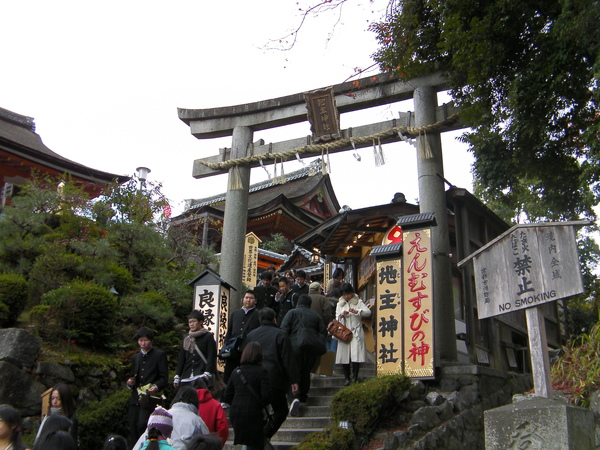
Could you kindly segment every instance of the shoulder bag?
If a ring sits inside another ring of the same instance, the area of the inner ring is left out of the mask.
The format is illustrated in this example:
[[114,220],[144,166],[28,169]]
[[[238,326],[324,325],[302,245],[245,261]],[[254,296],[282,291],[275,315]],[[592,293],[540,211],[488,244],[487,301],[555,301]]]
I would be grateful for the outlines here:
[[345,343],[350,343],[353,337],[352,331],[348,328],[338,319],[343,319],[340,315],[337,319],[333,319],[328,325],[327,329],[329,333],[337,339]]

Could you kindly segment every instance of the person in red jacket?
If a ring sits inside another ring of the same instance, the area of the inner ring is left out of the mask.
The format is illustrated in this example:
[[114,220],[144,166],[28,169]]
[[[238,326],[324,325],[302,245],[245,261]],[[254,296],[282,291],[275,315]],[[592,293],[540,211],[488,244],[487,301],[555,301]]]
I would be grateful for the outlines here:
[[216,433],[221,440],[223,448],[228,438],[229,432],[229,424],[226,414],[221,405],[220,402],[213,398],[206,385],[202,379],[198,379],[193,382],[198,396],[199,403],[198,410],[200,416],[207,426],[211,433]]

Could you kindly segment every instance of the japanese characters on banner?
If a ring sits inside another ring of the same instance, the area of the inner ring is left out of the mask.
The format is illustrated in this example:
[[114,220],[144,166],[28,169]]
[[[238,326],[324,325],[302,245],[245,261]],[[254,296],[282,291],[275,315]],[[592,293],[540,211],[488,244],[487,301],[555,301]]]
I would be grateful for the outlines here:
[[248,286],[252,287],[257,284],[258,249],[258,247],[260,240],[253,232],[246,234],[244,256],[242,272],[242,282]]
[[377,336],[376,354],[377,360],[377,375],[382,376],[402,373],[402,306],[401,302],[402,276],[402,268],[400,259],[385,261],[378,261],[376,265],[377,277],[377,300],[376,304]]
[[574,227],[569,225],[535,226],[515,226],[474,259],[475,276],[479,319],[485,318],[543,304],[583,292],[583,284],[579,264]]
[[[199,310],[203,312],[205,318],[204,323],[204,327],[214,334],[217,344],[217,348],[221,348],[225,340],[225,336],[227,332],[230,290],[219,284],[214,285],[198,285],[194,287],[194,310]],[[216,361],[220,369],[223,370],[223,364],[221,360]]]
[[432,255],[430,229],[403,232],[403,247],[402,264],[403,268],[404,338],[404,349],[405,375],[417,378],[434,378],[434,372],[433,298]]

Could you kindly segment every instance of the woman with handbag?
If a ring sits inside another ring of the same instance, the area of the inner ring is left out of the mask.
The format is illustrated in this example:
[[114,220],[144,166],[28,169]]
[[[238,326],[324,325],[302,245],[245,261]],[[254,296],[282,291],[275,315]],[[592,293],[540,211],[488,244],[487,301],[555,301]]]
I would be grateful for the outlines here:
[[231,405],[229,415],[234,431],[234,444],[245,445],[251,450],[265,450],[265,438],[264,431],[266,407],[271,403],[271,390],[267,370],[262,364],[263,354],[261,345],[254,341],[248,343],[242,353],[240,366],[233,371],[223,396],[222,401]]
[[344,386],[351,385],[350,363],[352,363],[352,369],[354,382],[358,382],[358,375],[361,362],[366,362],[366,349],[364,336],[364,332],[362,328],[362,317],[371,317],[371,312],[365,304],[356,294],[353,287],[350,283],[343,283],[340,289],[341,295],[336,308],[336,317],[348,327],[352,332],[352,338],[348,343],[341,341],[338,342],[336,354],[336,364],[341,364],[344,371],[345,381]]

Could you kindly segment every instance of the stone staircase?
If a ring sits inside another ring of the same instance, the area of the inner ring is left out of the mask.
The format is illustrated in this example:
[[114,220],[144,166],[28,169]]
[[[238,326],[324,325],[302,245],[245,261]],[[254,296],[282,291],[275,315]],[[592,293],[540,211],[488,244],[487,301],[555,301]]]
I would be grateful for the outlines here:
[[[341,369],[335,368],[334,375],[325,377],[313,374],[311,376],[311,387],[307,404],[301,404],[298,417],[289,416],[271,440],[271,443],[276,450],[288,450],[302,441],[309,433],[320,431],[330,426],[330,406],[332,398],[339,390],[343,388],[344,380]],[[360,375],[362,379],[374,376],[374,366],[366,363],[361,365]],[[229,441],[225,444],[225,450],[234,450],[235,446],[233,445],[234,431],[230,429]]]

